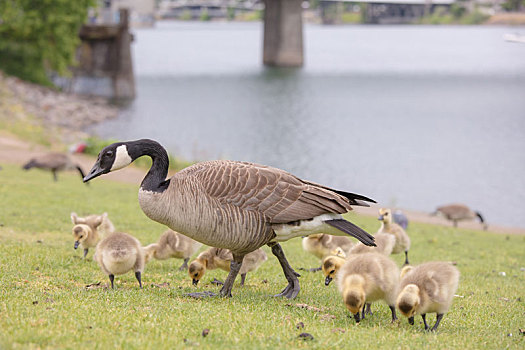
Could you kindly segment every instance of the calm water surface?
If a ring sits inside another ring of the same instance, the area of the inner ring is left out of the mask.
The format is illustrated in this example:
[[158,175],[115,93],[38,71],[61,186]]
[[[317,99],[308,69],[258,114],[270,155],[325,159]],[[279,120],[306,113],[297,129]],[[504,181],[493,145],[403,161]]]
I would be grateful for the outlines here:
[[154,29],[136,30],[134,52],[138,97],[117,119],[98,126],[95,131],[101,136],[122,139],[153,138],[162,143],[171,153],[188,159],[201,160],[221,158],[252,161],[283,168],[301,177],[340,189],[366,194],[383,204],[427,211],[447,202],[461,202],[481,211],[491,223],[524,227],[525,189],[525,45],[505,42],[502,34],[513,32],[525,33],[525,27],[318,26],[308,25],[305,32],[306,67],[297,70],[267,69],[261,66],[262,25],[258,23],[190,23],[162,22]]

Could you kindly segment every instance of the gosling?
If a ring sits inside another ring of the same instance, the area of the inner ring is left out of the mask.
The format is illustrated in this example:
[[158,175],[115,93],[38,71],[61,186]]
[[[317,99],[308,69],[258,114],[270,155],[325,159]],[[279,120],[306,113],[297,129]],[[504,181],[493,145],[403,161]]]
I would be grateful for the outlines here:
[[99,243],[94,257],[103,272],[108,275],[111,283],[111,288],[114,289],[114,275],[121,275],[133,270],[136,278],[139,283],[140,288],[142,288],[141,275],[144,269],[145,263],[144,251],[139,241],[134,237],[125,233],[113,233],[102,239]]
[[189,259],[202,245],[202,244],[190,238],[172,230],[165,231],[157,242],[144,247],[145,255],[145,262],[148,263],[153,258],[160,260],[164,260],[170,258],[174,258],[183,259],[183,263],[178,270],[183,271],[187,269]]
[[[228,272],[230,271],[230,264],[234,257],[229,249],[211,247],[205,251],[199,254],[197,258],[189,264],[188,273],[194,286],[196,286],[207,270],[212,270],[218,268]],[[241,286],[244,286],[245,279],[247,273],[257,270],[261,264],[267,260],[267,254],[260,248],[246,255],[245,255],[239,272],[241,275]]]
[[107,213],[103,213],[102,215],[91,215],[84,217],[79,217],[75,212],[71,212],[71,220],[74,226],[72,230],[74,241],[74,249],[77,249],[80,244],[84,250],[83,259],[88,255],[89,248],[95,248],[99,240],[109,234],[114,233],[115,229],[112,223],[109,219]]
[[[331,252],[339,247],[346,254],[354,245],[350,238],[341,236],[336,236],[325,234],[314,234],[303,238],[302,243],[303,250],[307,252],[312,254],[321,260],[322,260],[328,256],[332,255]],[[313,272],[321,270],[322,266],[321,267],[309,269],[309,271],[313,271]]]
[[366,246],[359,242],[348,252],[350,256],[356,254],[368,253],[372,253],[376,252],[387,256],[391,254],[394,248],[396,243],[396,239],[394,235],[387,233],[379,233],[374,236],[376,245],[376,247],[372,247]]
[[419,314],[423,319],[425,330],[429,329],[426,319],[426,313],[437,313],[436,322],[430,331],[436,331],[444,315],[449,309],[458,286],[460,273],[458,269],[446,262],[429,262],[420,265],[406,272],[401,281],[400,286],[401,291],[397,299],[396,304],[397,308],[408,318],[409,324],[414,325],[414,315]]
[[344,303],[347,308],[354,316],[357,323],[361,320],[360,312],[362,309],[362,317],[364,320],[365,310],[365,305],[378,300],[384,300],[391,310],[392,318],[392,323],[397,319],[395,308],[395,303],[397,294],[399,279],[399,269],[393,261],[384,255],[376,253],[365,253],[349,257],[339,271],[337,275],[337,281],[339,290],[342,295]]
[[325,277],[325,285],[328,286],[332,281],[335,277],[340,268],[343,266],[346,261],[346,258],[336,255],[332,255],[326,257],[323,261],[322,266],[322,270]]
[[393,254],[397,254],[404,251],[405,255],[405,265],[409,265],[408,255],[408,251],[410,248],[410,244],[411,242],[409,237],[403,228],[397,224],[393,222],[391,210],[382,208],[379,211],[379,215],[378,220],[382,221],[382,223],[378,233],[386,233],[394,235],[396,239],[396,242],[392,251]]

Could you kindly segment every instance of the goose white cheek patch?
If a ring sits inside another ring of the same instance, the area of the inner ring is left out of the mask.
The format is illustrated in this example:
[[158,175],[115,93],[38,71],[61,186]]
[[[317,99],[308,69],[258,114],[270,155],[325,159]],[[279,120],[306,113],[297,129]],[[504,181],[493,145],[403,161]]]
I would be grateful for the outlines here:
[[120,169],[128,165],[132,162],[132,160],[127,151],[127,147],[124,145],[122,145],[117,147],[116,152],[115,159],[111,168],[110,171],[112,171]]

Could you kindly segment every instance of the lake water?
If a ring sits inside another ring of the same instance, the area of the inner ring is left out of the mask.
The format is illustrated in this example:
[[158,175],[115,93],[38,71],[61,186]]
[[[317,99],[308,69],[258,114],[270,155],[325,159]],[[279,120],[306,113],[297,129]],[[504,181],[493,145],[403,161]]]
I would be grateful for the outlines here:
[[307,25],[305,29],[305,66],[301,69],[269,69],[262,66],[262,23],[199,23],[159,22],[156,28],[136,30],[133,50],[138,97],[116,119],[97,126],[95,130],[102,137],[121,139],[153,138],[159,141],[174,155],[193,160],[204,160],[222,158],[251,161],[283,168],[303,178],[339,189],[365,194],[384,204],[431,212],[440,204],[462,202],[482,212],[490,223],[524,227],[525,197],[525,44],[507,43],[502,38],[505,33],[525,33],[525,27],[357,26],[329,26]]

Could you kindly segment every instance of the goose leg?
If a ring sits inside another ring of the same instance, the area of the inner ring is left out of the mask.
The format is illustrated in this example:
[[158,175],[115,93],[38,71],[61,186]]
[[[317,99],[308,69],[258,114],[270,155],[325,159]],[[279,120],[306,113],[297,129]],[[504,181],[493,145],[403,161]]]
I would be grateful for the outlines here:
[[398,319],[396,314],[395,307],[396,306],[389,306],[390,309],[392,314],[392,323],[396,321]]
[[231,261],[230,266],[230,271],[225,281],[223,286],[220,291],[220,295],[224,297],[231,297],[231,291],[236,277],[242,265],[242,263],[244,256],[238,256],[234,255],[234,259]]
[[112,274],[110,274],[109,277],[111,284],[111,288],[114,289],[114,275]]
[[183,271],[188,269],[188,264],[189,258],[185,258],[182,265],[179,267],[179,271]]
[[244,286],[246,275],[246,273],[242,274],[241,275],[241,281],[240,285],[243,286]]
[[440,323],[442,318],[443,318],[443,314],[437,314],[436,322],[434,326],[432,327],[431,331],[436,331]]
[[56,182],[58,180],[56,170],[54,169],[50,170],[52,171],[54,181]]
[[287,287],[280,293],[274,296],[278,297],[283,296],[289,298],[287,299],[292,299],[296,297],[300,291],[300,287],[298,278],[300,275],[294,271],[292,267],[289,264],[279,243],[269,243],[268,246],[272,249],[272,253],[276,256],[280,263],[288,283]]
[[85,249],[84,250],[83,258],[85,259],[88,253],[88,249],[87,248]]
[[135,276],[137,280],[139,283],[140,288],[142,289],[141,277],[141,273],[140,271],[136,271],[135,274]]
[[424,324],[424,329],[427,330],[429,329],[429,327],[426,321],[426,314],[422,314],[421,316],[423,320]]

